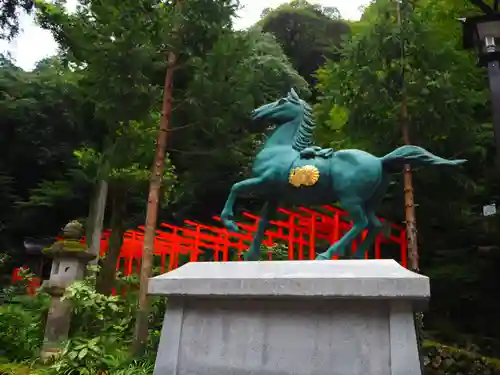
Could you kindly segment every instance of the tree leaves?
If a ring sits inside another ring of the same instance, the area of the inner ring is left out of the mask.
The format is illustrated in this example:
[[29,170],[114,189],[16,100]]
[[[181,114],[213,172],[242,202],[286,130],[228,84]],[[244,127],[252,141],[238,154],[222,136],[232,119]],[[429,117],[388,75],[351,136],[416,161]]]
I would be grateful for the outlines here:
[[[318,71],[320,102],[316,107],[316,114],[319,121],[318,138],[323,141],[329,137],[334,138],[333,143],[340,147],[357,147],[366,149],[377,154],[382,154],[401,144],[401,135],[399,119],[403,69],[408,97],[408,110],[410,118],[412,142],[427,148],[440,155],[469,158],[470,162],[464,168],[445,175],[436,171],[420,171],[416,180],[417,196],[424,222],[428,220],[425,211],[432,215],[432,203],[438,201],[442,204],[451,199],[460,200],[463,204],[479,190],[476,184],[469,183],[486,174],[487,170],[476,168],[487,160],[488,147],[483,143],[482,151],[478,151],[478,139],[484,139],[484,128],[480,125],[486,118],[477,117],[477,109],[488,105],[482,73],[475,68],[473,57],[457,48],[459,34],[449,24],[446,19],[442,22],[443,8],[419,2],[403,23],[403,30],[398,26],[393,1],[378,1],[368,7],[356,32],[343,46],[341,60],[337,62],[330,61]],[[332,109],[343,107],[349,112],[349,120],[341,127],[332,126]],[[455,180],[453,193],[439,189],[443,186],[443,179]],[[459,212],[441,211],[455,220],[466,220]],[[402,60],[401,38],[405,38],[405,56]],[[459,205],[452,208],[460,211]]]
[[2,4],[0,8],[0,40],[3,39],[11,40],[18,35],[19,31],[19,11],[21,10],[25,12],[30,13],[32,9],[34,4],[34,0],[2,0]]
[[184,213],[189,210],[197,210],[197,215],[201,215],[200,211],[205,212],[209,218],[220,209],[231,183],[242,178],[252,161],[263,128],[258,128],[250,122],[249,114],[254,108],[286,93],[292,87],[305,96],[309,95],[309,88],[305,81],[294,69],[273,36],[255,28],[247,31],[222,34],[220,38],[212,47],[207,49],[204,58],[192,58],[186,66],[176,72],[176,86],[173,119],[172,139],[169,145],[181,185],[177,191],[182,193],[177,197],[176,211]]
[[49,2],[39,2],[37,17],[43,27],[50,30],[68,61],[76,64],[79,68],[84,70],[80,87],[85,90],[88,97],[94,101],[96,116],[106,122],[107,126],[113,128],[120,122],[132,120],[140,120],[149,113],[150,109],[159,103],[161,88],[151,84],[151,78],[160,62],[165,65],[164,54],[172,12],[171,7],[155,7],[150,11],[151,17],[145,17],[138,9],[152,9],[156,1],[144,0],[140,1],[112,1],[108,2],[94,1],[81,2],[75,13],[68,13],[62,5],[56,5]]
[[335,7],[324,7],[301,0],[294,0],[289,3],[282,4],[278,8],[266,12],[259,24],[265,32],[272,33],[277,39],[286,54],[290,59],[293,66],[309,83],[314,83],[313,73],[323,64],[326,58],[335,58],[337,54],[336,47],[340,46],[341,39],[350,32],[349,26],[340,19],[340,14]]

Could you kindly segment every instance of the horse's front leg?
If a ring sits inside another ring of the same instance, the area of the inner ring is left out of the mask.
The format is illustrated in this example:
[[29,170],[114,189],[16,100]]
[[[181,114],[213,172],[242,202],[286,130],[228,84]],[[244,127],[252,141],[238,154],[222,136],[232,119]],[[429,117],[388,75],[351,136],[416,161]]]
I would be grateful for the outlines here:
[[244,260],[251,261],[255,261],[260,259],[260,248],[265,232],[269,225],[271,218],[276,211],[278,205],[276,201],[267,201],[264,206],[261,213],[256,232],[254,238],[250,247],[244,255]]
[[231,190],[220,216],[223,223],[225,227],[229,230],[235,232],[239,231],[238,225],[234,222],[234,207],[235,201],[238,195],[246,191],[246,192],[251,191],[263,182],[263,178],[251,178],[246,180],[235,183],[231,188]]

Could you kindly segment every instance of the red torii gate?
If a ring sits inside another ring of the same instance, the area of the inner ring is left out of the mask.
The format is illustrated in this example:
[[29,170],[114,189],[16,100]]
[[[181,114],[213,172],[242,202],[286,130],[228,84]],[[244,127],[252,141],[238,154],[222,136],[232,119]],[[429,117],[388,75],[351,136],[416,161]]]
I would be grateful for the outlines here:
[[[237,222],[240,232],[231,232],[221,226],[203,224],[189,220],[184,220],[184,227],[162,223],[156,233],[154,248],[154,256],[159,260],[161,273],[165,273],[180,266],[181,260],[193,262],[200,261],[202,256],[208,252],[212,255],[212,261],[229,261],[231,249],[235,252],[237,261],[241,260],[240,256],[249,246],[257,227],[259,216],[244,211],[243,215],[245,222]],[[352,226],[345,212],[333,206],[322,206],[321,211],[300,207],[294,210],[280,208],[279,213],[282,219],[270,221],[270,228],[266,231],[263,242],[264,245],[271,246],[277,243],[282,243],[288,246],[288,260],[296,260],[315,259],[318,243],[324,247],[339,240]],[[390,233],[380,233],[375,240],[373,256],[375,259],[394,258],[407,268],[407,245],[404,227],[391,224],[386,226]],[[142,256],[144,233],[144,226],[139,226],[137,230],[129,230],[125,232],[123,242],[116,268],[126,276],[140,273],[140,264]],[[100,255],[104,256],[108,250],[109,230],[102,232],[100,248]],[[392,243],[398,247],[399,257],[386,251],[387,245]],[[19,279],[18,271],[13,273],[13,282]],[[220,223],[221,218],[215,215],[214,219]],[[350,250],[356,251],[356,241]],[[272,261],[272,253],[268,253],[268,259]],[[366,229],[361,236],[366,237]],[[367,252],[364,258],[368,258]]]
[[[244,211],[243,216],[247,221],[237,223],[240,229],[239,233],[231,232],[221,226],[207,225],[189,220],[184,220],[184,226],[177,226],[165,223],[161,223],[156,235],[154,246],[154,256],[160,258],[160,268],[162,273],[177,268],[182,257],[191,262],[200,261],[200,257],[208,251],[213,255],[213,261],[230,261],[230,250],[236,251],[238,261],[241,254],[248,248],[256,229],[259,216]],[[279,212],[284,219],[271,221],[270,227],[266,233],[262,244],[270,246],[279,242],[288,245],[288,260],[297,260],[314,259],[316,255],[316,247],[319,241],[323,241],[325,245],[338,241],[343,234],[351,228],[352,224],[344,211],[332,206],[322,206],[322,212],[300,207],[295,210],[287,210],[280,207]],[[117,265],[117,269],[128,275],[139,273],[143,247],[144,227],[140,225],[137,230],[130,230],[125,233],[123,244]],[[407,267],[407,246],[404,228],[398,225],[390,224],[390,233],[381,233],[375,240],[373,258],[378,259],[395,257],[384,255],[384,245],[392,243],[399,247],[399,261],[403,267]],[[103,232],[101,243],[101,255],[106,255],[110,231]],[[353,243],[352,251],[356,250],[356,243]],[[272,261],[272,254],[268,253],[268,258]],[[215,215],[214,219],[220,222],[220,218]],[[363,237],[367,235],[365,230]],[[364,258],[368,258],[367,252]]]

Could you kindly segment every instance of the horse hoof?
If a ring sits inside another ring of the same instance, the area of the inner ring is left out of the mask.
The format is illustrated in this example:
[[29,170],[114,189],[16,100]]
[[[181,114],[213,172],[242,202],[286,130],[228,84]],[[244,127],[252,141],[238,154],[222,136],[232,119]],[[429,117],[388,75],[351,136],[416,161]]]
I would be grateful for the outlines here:
[[259,256],[251,253],[249,252],[247,252],[243,254],[243,260],[246,261],[257,261],[259,260]]
[[316,260],[330,260],[331,258],[324,254],[319,254],[318,256],[317,254]]

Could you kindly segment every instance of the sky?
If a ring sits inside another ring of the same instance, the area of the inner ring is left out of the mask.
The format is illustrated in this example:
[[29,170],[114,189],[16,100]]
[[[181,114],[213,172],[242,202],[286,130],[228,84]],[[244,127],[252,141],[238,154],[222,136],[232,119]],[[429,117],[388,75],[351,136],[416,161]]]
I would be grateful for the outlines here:
[[[55,53],[57,49],[57,44],[48,31],[42,29],[36,25],[32,17],[22,13],[20,20],[20,26],[22,31],[18,37],[10,43],[4,41],[0,41],[0,53],[9,52],[18,65],[25,70],[31,70],[35,67],[36,62]],[[252,25],[260,19],[260,15],[264,8],[269,7],[274,8],[287,0],[239,0],[243,7],[238,13],[238,17],[235,21],[235,28],[239,29],[243,29]],[[370,0],[312,0],[311,3],[316,3],[325,6],[334,6],[338,8],[341,14],[344,19],[357,20],[361,14],[361,7],[366,6]],[[67,4],[75,4],[75,0],[69,0]]]

